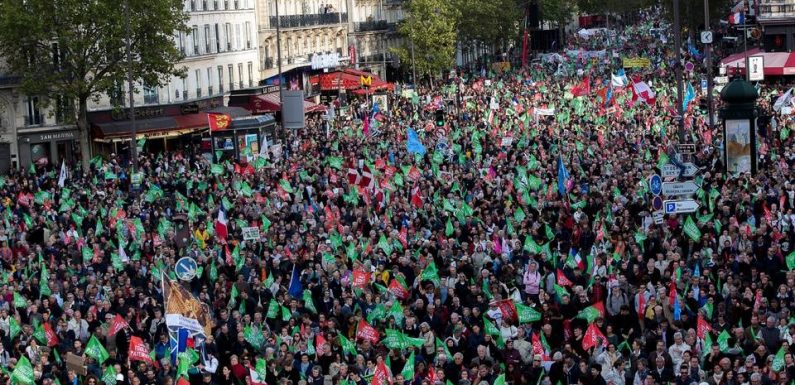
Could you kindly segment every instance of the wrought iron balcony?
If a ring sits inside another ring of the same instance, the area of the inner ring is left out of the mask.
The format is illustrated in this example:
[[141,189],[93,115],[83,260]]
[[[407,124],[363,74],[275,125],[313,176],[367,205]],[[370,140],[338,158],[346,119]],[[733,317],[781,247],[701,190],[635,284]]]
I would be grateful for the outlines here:
[[[328,25],[333,25],[343,23],[347,23],[348,19],[348,14],[335,12],[335,13],[314,14],[298,15],[291,15],[279,16],[279,27],[284,29],[291,28],[303,28]],[[277,16],[270,16],[270,28],[276,28],[277,22]]]
[[773,1],[761,2],[758,4],[759,10],[758,18],[760,21],[788,19],[795,18],[795,1],[791,0],[780,1]]
[[368,32],[386,30],[390,27],[386,20],[377,20],[375,21],[371,21],[359,22],[355,23],[354,28],[355,32]]

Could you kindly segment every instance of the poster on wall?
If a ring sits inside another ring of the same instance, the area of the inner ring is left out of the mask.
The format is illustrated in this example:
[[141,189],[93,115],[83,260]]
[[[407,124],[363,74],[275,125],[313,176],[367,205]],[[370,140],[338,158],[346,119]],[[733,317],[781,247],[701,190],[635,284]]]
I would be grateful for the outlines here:
[[750,173],[752,170],[752,156],[751,133],[750,120],[746,119],[731,119],[725,121],[727,142],[725,151],[727,168],[728,172],[733,176],[737,176],[743,173]]
[[244,162],[248,162],[253,160],[255,156],[259,153],[259,141],[258,136],[255,132],[251,134],[247,134],[239,137],[238,142],[239,147],[240,161]]

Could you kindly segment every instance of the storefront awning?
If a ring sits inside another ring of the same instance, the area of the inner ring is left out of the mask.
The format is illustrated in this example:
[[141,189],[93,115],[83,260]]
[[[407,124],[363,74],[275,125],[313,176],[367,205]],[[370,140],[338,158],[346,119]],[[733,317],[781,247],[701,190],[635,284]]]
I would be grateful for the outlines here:
[[364,89],[362,85],[362,79],[365,78],[372,81],[368,87],[370,91],[383,90],[392,90],[394,85],[385,81],[370,73],[353,69],[346,69],[313,76],[309,79],[313,87],[319,87],[321,91],[333,91],[342,89],[349,90],[357,90]]
[[727,74],[744,74],[746,65],[745,60],[746,56],[751,57],[763,57],[763,70],[765,75],[772,76],[795,75],[795,53],[781,52],[762,52],[758,49],[753,49],[746,52],[729,56],[721,61],[721,65],[727,68]]
[[[231,100],[230,103],[240,107],[244,107],[255,114],[268,113],[276,112],[281,110],[281,106],[279,92],[274,93],[251,95],[248,104],[244,106]],[[325,106],[316,104],[305,100],[304,103],[304,113],[320,113],[325,112],[326,108]]]
[[[250,112],[245,109],[237,107],[216,107],[210,110],[181,115],[167,116],[136,120],[135,126],[136,130],[136,139],[169,138],[208,129],[208,113],[222,113],[230,115],[233,119],[238,117],[251,116]],[[132,122],[128,120],[93,123],[95,141],[110,141],[127,140],[132,134]]]

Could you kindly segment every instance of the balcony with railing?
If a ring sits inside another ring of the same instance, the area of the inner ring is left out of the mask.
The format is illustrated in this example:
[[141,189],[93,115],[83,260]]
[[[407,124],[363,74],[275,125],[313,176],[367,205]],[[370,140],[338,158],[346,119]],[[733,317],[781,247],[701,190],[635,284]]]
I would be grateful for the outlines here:
[[761,22],[768,21],[784,21],[789,19],[795,25],[795,0],[788,0],[764,1],[764,0],[758,4],[759,8],[758,20]]
[[[284,29],[293,28],[305,28],[328,25],[333,25],[343,23],[347,23],[348,19],[348,13],[341,13],[335,12],[333,13],[297,15],[289,15],[279,16],[279,27]],[[277,24],[277,16],[270,16],[270,27],[275,29]]]
[[389,29],[389,23],[385,20],[376,20],[374,21],[370,21],[360,22],[354,23],[354,32],[366,32],[381,31]]
[[0,74],[0,88],[8,88],[19,85],[21,81],[21,77],[17,76]]

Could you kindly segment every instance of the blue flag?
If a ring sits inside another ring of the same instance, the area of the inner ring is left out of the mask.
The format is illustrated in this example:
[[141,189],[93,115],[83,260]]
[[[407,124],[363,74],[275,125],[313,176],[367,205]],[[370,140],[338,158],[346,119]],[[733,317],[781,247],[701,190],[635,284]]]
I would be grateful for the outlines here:
[[687,86],[685,94],[683,100],[683,110],[687,110],[689,103],[695,99],[695,92],[692,86],[692,84],[688,83]]
[[176,335],[172,332],[169,333],[170,351],[170,355],[172,364],[177,365],[177,354],[186,351],[187,347],[187,342],[189,333],[188,329],[181,328],[177,331]]
[[300,280],[299,272],[294,264],[292,274],[288,289],[288,293],[295,298],[299,298],[302,296],[303,290]]
[[561,196],[565,195],[566,191],[566,183],[569,177],[569,173],[566,169],[561,156],[559,156],[558,161],[558,191]]
[[674,312],[674,320],[678,321],[679,320],[681,319],[681,306],[677,296],[675,299],[674,304],[673,310]]
[[693,277],[701,277],[700,268],[699,264],[696,264],[694,268]]
[[426,153],[426,149],[419,139],[415,130],[410,128],[407,135],[407,152],[412,153],[423,155]]
[[374,116],[380,112],[380,108],[378,103],[374,103],[371,113],[371,116]]

